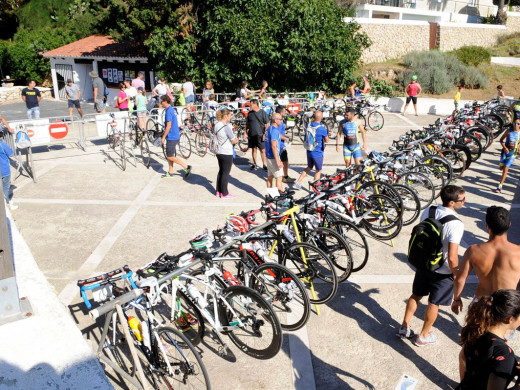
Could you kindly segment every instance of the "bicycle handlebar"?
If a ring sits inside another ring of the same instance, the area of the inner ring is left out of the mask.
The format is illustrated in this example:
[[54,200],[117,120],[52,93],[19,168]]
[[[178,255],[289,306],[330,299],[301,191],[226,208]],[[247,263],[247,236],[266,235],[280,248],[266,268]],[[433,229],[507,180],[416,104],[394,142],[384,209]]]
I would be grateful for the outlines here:
[[143,294],[143,289],[136,288],[124,294],[116,299],[105,304],[89,312],[90,317],[94,320],[105,314],[109,312],[115,308],[116,304],[124,304],[129,302],[139,297]]

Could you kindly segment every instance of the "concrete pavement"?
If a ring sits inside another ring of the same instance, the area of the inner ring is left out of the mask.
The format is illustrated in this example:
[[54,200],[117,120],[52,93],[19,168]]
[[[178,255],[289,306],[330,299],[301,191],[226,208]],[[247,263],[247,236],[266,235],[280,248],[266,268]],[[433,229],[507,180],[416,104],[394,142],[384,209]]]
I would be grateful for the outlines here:
[[[90,143],[85,152],[71,146],[49,148],[35,153],[34,157],[39,177],[38,184],[21,177],[16,182],[15,199],[20,206],[14,213],[14,219],[43,273],[71,314],[86,339],[95,341],[100,332],[86,315],[75,284],[76,280],[129,264],[133,269],[141,266],[163,252],[176,253],[186,248],[188,240],[198,232],[224,224],[226,214],[257,207],[265,190],[264,171],[250,172],[247,163],[249,155],[240,155],[231,172],[231,192],[238,197],[232,201],[217,199],[213,194],[217,168],[216,159],[208,154],[204,159],[193,155],[188,162],[194,167],[192,176],[185,181],[180,174],[172,179],[159,179],[166,163],[157,149],[151,169],[129,165],[125,172],[100,152],[107,145]],[[297,336],[285,337],[281,354],[268,361],[256,361],[233,349],[239,362],[233,364],[222,360],[214,352],[215,345],[209,340],[200,348],[214,388],[313,389],[343,388],[350,389],[393,389],[403,373],[420,380],[417,389],[453,388],[457,378],[458,334],[464,315],[455,316],[447,309],[442,311],[434,329],[439,337],[439,344],[420,349],[395,337],[404,312],[405,301],[410,294],[413,274],[405,255],[411,227],[406,227],[395,241],[395,247],[369,238],[370,256],[367,266],[339,288],[336,298],[321,309],[321,316],[312,315],[306,327]],[[487,239],[483,220],[486,207],[494,204],[504,205],[517,215],[520,203],[514,196],[518,171],[514,166],[502,194],[492,193],[499,178],[497,144],[495,143],[459,182],[467,191],[467,203],[460,213],[466,228],[464,246]],[[369,150],[383,150],[404,131],[431,123],[436,119],[432,116],[407,116],[385,113],[385,126],[382,131],[368,133]],[[291,176],[296,177],[305,165],[305,153],[301,145],[293,145],[288,157],[292,166]],[[330,144],[326,151],[324,172],[331,172],[342,165],[342,157]],[[411,324],[416,329],[420,326],[425,304],[421,306]],[[118,378],[107,370],[111,383],[117,388],[127,388]],[[466,307],[473,292],[474,283],[465,289],[463,301]],[[510,240],[519,243],[518,228],[514,225]],[[519,338],[512,342],[513,349],[520,351]],[[0,107],[0,113],[4,115],[9,111],[7,105]],[[313,372],[314,384],[303,374]],[[310,356],[306,359],[295,359],[295,355]]]

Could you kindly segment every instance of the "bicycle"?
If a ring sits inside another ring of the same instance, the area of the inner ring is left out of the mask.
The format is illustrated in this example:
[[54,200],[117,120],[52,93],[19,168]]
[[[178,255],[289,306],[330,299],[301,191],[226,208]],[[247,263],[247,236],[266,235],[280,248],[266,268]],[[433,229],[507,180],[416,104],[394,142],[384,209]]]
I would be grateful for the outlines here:
[[112,120],[107,123],[107,128],[106,130],[108,145],[114,152],[117,147],[119,148],[119,155],[121,159],[121,167],[124,172],[126,169],[125,144],[125,132],[120,130],[118,127],[118,123],[115,118],[115,114],[109,113]]
[[149,168],[151,161],[150,149],[148,143],[147,137],[145,135],[146,131],[138,126],[138,118],[132,117],[129,120],[129,127],[130,141],[134,141],[132,145],[132,149],[139,148],[141,153],[141,157],[143,164],[146,168]]
[[[152,278],[141,282],[138,289],[132,278],[133,273],[127,265],[119,269],[88,279],[77,281],[82,297],[86,305],[90,310],[89,314],[93,320],[105,315],[104,325],[97,351],[98,358],[112,368],[115,372],[138,388],[143,389],[151,385],[156,389],[193,388],[210,389],[211,387],[207,372],[200,356],[190,341],[177,329],[161,325],[155,316],[151,302],[157,292],[157,280]],[[94,309],[86,295],[89,290],[93,291],[94,298],[97,302],[111,300]],[[132,308],[141,316],[141,320],[127,314]]]

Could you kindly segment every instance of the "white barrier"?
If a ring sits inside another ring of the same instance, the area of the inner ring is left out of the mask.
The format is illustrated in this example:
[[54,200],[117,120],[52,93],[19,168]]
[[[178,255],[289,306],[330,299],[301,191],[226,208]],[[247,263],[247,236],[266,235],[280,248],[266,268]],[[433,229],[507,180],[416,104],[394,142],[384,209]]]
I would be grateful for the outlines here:
[[83,124],[77,117],[73,117],[72,120],[63,120],[63,117],[50,117],[52,118],[30,119],[14,121],[9,122],[10,127],[17,131],[25,130],[30,138],[32,146],[42,146],[67,143],[71,142],[81,144],[83,137],[82,128]]

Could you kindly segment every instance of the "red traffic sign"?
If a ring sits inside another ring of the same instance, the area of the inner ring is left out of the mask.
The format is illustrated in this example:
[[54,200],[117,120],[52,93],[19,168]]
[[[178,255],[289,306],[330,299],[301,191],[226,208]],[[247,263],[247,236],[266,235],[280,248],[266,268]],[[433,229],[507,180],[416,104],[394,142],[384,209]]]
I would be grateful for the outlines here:
[[54,123],[49,125],[49,133],[52,138],[58,139],[62,139],[66,137],[68,133],[68,128],[66,124],[62,122],[56,122]]

